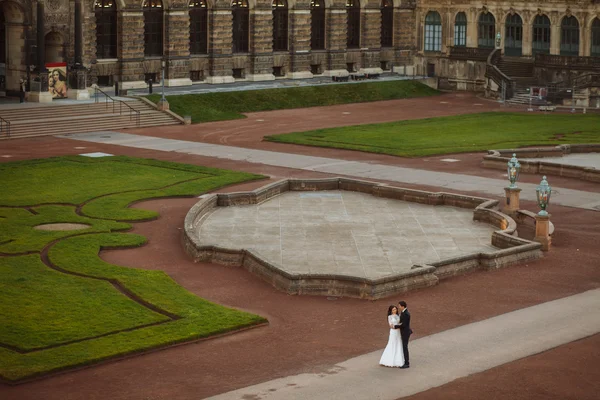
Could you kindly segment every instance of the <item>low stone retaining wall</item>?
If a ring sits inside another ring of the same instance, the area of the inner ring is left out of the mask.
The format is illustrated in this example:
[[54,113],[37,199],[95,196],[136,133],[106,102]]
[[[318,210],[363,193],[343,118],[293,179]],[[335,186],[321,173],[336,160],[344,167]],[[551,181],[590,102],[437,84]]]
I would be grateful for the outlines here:
[[[487,155],[483,157],[482,167],[506,170],[507,164],[513,153],[517,155],[517,158],[530,158],[561,157],[568,154],[579,153],[595,153],[600,152],[600,144],[581,144],[571,145],[567,144],[557,146],[553,148],[545,148],[489,150]],[[594,182],[600,182],[600,170],[590,167],[576,166],[539,161],[533,161],[519,160],[521,167],[521,172],[568,177]]]
[[[272,183],[250,192],[207,195],[191,208],[185,219],[185,250],[197,262],[211,262],[234,267],[242,267],[279,289],[290,294],[303,294],[352,297],[370,299],[376,299],[411,290],[435,285],[442,279],[477,269],[492,269],[542,257],[541,244],[515,237],[516,223],[512,218],[494,209],[499,201],[441,192],[436,193],[389,186],[373,182],[343,178],[321,179],[288,179]],[[414,265],[409,272],[373,280],[364,278],[331,274],[291,274],[262,258],[253,251],[244,249],[230,249],[204,245],[200,242],[197,229],[204,219],[217,207],[258,204],[287,191],[317,191],[322,190],[343,190],[361,192],[380,197],[431,205],[446,205],[474,210],[474,219],[500,228],[492,234],[492,244],[501,249],[490,253],[475,253],[444,260],[428,265]]]

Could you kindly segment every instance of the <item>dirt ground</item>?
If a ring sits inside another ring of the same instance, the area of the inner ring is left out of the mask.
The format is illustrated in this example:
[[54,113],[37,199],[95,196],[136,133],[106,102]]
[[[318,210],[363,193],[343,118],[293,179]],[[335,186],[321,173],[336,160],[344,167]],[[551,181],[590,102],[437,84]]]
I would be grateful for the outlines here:
[[[16,386],[0,385],[0,398],[8,400],[135,399],[151,400],[174,399],[198,399],[283,376],[326,369],[333,364],[361,354],[383,348],[387,340],[386,317],[387,305],[405,299],[411,310],[416,338],[526,307],[600,287],[600,254],[597,250],[597,241],[600,236],[600,213],[557,206],[551,208],[556,234],[551,251],[541,260],[499,270],[474,273],[445,280],[437,286],[377,301],[285,295],[242,269],[192,262],[184,252],[181,243],[184,216],[197,199],[161,199],[139,203],[134,206],[160,212],[158,220],[134,224],[133,232],[148,236],[149,243],[142,248],[101,252],[101,257],[108,262],[131,267],[163,270],[185,288],[203,298],[259,314],[269,319],[269,325],[249,331],[118,360]],[[593,399],[599,391],[600,334],[592,337],[480,373],[416,395],[410,399],[479,399],[483,398],[538,399]],[[273,178],[288,177],[327,176],[317,173],[181,154],[87,143],[55,138],[36,138],[0,142],[0,155],[12,155],[0,162],[99,151],[261,173]],[[253,142],[249,138],[247,146],[282,151],[282,145],[289,151],[338,157],[361,160],[376,156],[353,152],[341,152],[284,145],[259,142],[257,133]],[[191,127],[175,127],[179,133],[160,128],[144,130],[144,134],[187,139],[185,135],[197,136],[199,131],[210,132],[210,123]],[[263,181],[228,187],[225,191],[252,189],[267,182]],[[290,111],[263,113],[273,119],[290,120]],[[467,171],[482,176],[489,172],[474,164]],[[241,133],[248,119],[214,124],[239,124]],[[390,160],[401,165],[429,161]],[[586,183],[572,182],[574,188],[589,190]],[[374,113],[387,104],[370,103]],[[411,354],[412,363],[419,363],[419,354]],[[306,126],[313,126],[308,114],[304,115]],[[496,106],[477,99],[483,108]],[[535,210],[533,203],[523,202],[523,207]],[[232,142],[230,137],[226,143],[243,146],[243,142]],[[461,162],[443,166],[448,173],[450,168]],[[348,109],[357,105],[337,106]],[[218,133],[208,138],[218,140]],[[492,171],[498,178],[502,171]],[[441,101],[439,96],[429,102]]]

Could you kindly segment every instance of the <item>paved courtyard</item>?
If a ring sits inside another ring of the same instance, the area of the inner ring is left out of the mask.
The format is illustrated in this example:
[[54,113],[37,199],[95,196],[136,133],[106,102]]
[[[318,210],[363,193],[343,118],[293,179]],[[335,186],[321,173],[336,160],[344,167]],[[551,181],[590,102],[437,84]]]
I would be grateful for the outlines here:
[[433,206],[376,197],[367,194],[345,191],[321,191],[317,192],[288,192],[257,205],[221,207],[207,217],[199,227],[199,238],[202,243],[237,249],[253,249],[266,260],[279,266],[285,271],[296,274],[334,274],[372,279],[408,272],[414,264],[424,264],[476,252],[487,252],[498,250],[490,244],[493,226],[472,220],[473,214],[471,210],[445,206]]

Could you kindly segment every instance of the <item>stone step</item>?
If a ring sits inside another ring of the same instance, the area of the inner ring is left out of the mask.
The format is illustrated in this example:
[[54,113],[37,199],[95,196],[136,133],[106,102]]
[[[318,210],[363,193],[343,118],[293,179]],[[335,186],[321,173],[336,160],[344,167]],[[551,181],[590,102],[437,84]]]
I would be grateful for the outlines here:
[[[164,112],[159,111],[141,100],[133,99],[126,102],[140,113],[132,112],[128,107],[116,105],[115,111],[121,108],[122,113],[114,112],[111,104],[107,107],[101,103],[96,103],[57,105],[34,107],[12,108],[0,109],[0,115],[11,122],[10,137],[4,132],[0,132],[0,139],[4,139],[62,134],[131,128],[182,124],[179,120]],[[139,114],[139,124],[136,122]]]

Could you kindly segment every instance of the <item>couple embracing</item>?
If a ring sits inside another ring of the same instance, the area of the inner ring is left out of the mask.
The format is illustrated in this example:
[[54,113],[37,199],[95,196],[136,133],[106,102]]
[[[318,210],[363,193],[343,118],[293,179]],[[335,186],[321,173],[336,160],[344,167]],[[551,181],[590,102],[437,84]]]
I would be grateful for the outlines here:
[[410,364],[409,359],[408,344],[410,336],[413,333],[410,327],[410,315],[405,301],[400,301],[399,306],[391,305],[388,310],[388,324],[390,328],[390,333],[388,343],[381,357],[379,364],[385,366],[390,367],[409,368]]

